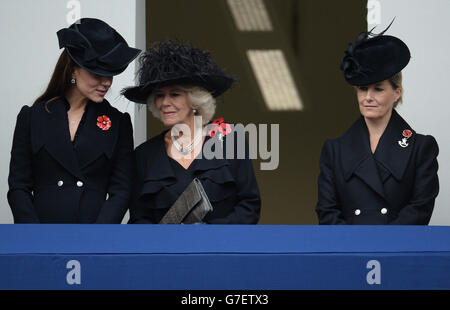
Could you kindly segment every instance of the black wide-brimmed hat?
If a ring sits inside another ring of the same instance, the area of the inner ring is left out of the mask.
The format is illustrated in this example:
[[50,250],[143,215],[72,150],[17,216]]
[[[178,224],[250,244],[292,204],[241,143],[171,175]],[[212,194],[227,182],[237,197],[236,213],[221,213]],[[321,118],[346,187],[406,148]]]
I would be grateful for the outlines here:
[[195,47],[171,40],[164,40],[153,44],[140,58],[141,67],[138,75],[139,81],[139,85],[134,87],[127,87],[122,90],[122,94],[128,99],[137,103],[145,104],[148,97],[156,88],[172,85],[184,85],[199,86],[209,91],[215,98],[230,88],[235,79],[226,75],[218,65],[212,58],[210,52]]
[[408,63],[410,59],[410,52],[406,44],[398,38],[387,35],[383,35],[392,24],[392,22],[387,28],[379,34],[373,34],[372,30],[368,32],[362,32],[355,42],[349,44],[339,68],[343,70],[346,81],[350,84],[356,86],[370,85],[390,78],[402,70]]
[[77,65],[92,73],[102,76],[114,76],[124,71],[130,62],[137,57],[141,50],[129,47],[124,38],[114,29],[102,20],[91,18],[82,18],[67,28],[60,29],[57,33],[60,48],[65,48],[68,55]]

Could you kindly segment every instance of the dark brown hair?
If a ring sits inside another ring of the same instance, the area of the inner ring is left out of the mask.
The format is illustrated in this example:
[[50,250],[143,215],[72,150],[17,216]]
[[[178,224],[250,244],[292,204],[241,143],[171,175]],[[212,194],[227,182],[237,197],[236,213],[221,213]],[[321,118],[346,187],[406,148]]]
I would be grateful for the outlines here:
[[49,83],[45,92],[34,101],[33,105],[34,105],[40,102],[44,102],[47,109],[47,104],[54,100],[58,99],[64,96],[71,87],[72,86],[71,82],[72,76],[75,66],[74,62],[70,58],[65,50],[61,54],[58,60],[51,78]]

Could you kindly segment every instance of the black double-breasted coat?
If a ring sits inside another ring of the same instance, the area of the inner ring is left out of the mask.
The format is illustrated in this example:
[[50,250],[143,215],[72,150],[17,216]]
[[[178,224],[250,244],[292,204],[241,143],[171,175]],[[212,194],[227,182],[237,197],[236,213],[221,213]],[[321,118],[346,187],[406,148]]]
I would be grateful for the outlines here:
[[[232,159],[226,157],[226,138],[224,138],[222,158],[207,159],[206,156],[200,156],[194,160],[188,170],[190,176],[198,178],[202,184],[214,210],[205,216],[204,222],[211,224],[256,224],[260,216],[261,201],[258,187],[251,161],[246,155],[241,159],[236,158]],[[164,140],[165,131],[137,147],[135,151],[137,172],[135,180],[133,198],[130,207],[130,223],[152,223],[157,224],[180,195],[184,189],[177,187],[179,180],[172,165],[178,165],[174,160],[168,157]],[[207,137],[206,141],[212,138]]]
[[[341,138],[327,140],[324,144],[320,160],[320,174],[318,180],[318,202],[316,206],[316,210],[320,224],[363,224],[424,225],[428,224],[432,214],[435,199],[439,190],[437,157],[439,152],[437,143],[433,137],[417,134],[394,109],[389,122],[373,154],[371,150],[368,130],[363,117],[357,120]],[[410,138],[406,139],[406,143],[401,143],[403,138],[403,130],[409,130],[413,133]]]
[[[13,140],[10,165],[8,200],[16,223],[120,223],[127,209],[130,195],[133,166],[133,136],[130,116],[126,113],[122,113],[112,106],[105,100],[101,103],[88,102],[83,117],[83,124],[78,127],[75,142],[71,142],[67,114],[69,103],[63,98],[45,104],[41,103],[23,107],[18,115]],[[104,131],[98,124],[98,117],[108,116],[111,126]]]

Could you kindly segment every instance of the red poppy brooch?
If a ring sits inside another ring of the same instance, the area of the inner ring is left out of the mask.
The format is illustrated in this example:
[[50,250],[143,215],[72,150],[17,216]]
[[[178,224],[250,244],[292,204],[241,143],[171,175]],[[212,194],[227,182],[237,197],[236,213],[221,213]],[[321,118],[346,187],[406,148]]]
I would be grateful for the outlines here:
[[209,131],[209,136],[214,138],[217,134],[219,140],[223,141],[223,137],[228,134],[232,132],[231,126],[227,123],[224,122],[224,118],[222,116],[221,118],[214,120],[211,125],[211,129]]
[[101,129],[105,131],[110,129],[111,125],[111,121],[109,117],[105,115],[101,116],[100,115],[97,119],[97,126]]
[[408,129],[404,129],[406,130],[403,130],[402,135],[403,136],[402,140],[399,140],[398,143],[400,146],[404,148],[408,146],[409,144],[407,143],[408,139],[412,136],[412,131]]

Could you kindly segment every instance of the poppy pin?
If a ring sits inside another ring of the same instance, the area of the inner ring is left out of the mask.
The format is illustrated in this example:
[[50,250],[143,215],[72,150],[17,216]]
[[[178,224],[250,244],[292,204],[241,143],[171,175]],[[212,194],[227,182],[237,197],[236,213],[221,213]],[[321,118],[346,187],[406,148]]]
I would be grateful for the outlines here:
[[213,121],[212,124],[211,128],[209,131],[209,136],[214,138],[217,134],[219,140],[223,141],[223,137],[228,134],[232,132],[231,126],[227,123],[224,122],[224,118],[222,117]]
[[399,140],[398,143],[402,148],[406,148],[409,144],[408,145],[407,141],[412,135],[412,131],[408,129],[404,129],[406,130],[403,130],[402,135],[403,136],[402,140]]
[[405,137],[407,139],[411,137],[412,135],[412,131],[407,129],[405,129],[405,131],[404,129],[402,133],[403,137]]
[[109,117],[105,115],[97,117],[97,126],[101,129],[105,131],[110,129],[111,125],[111,121]]

